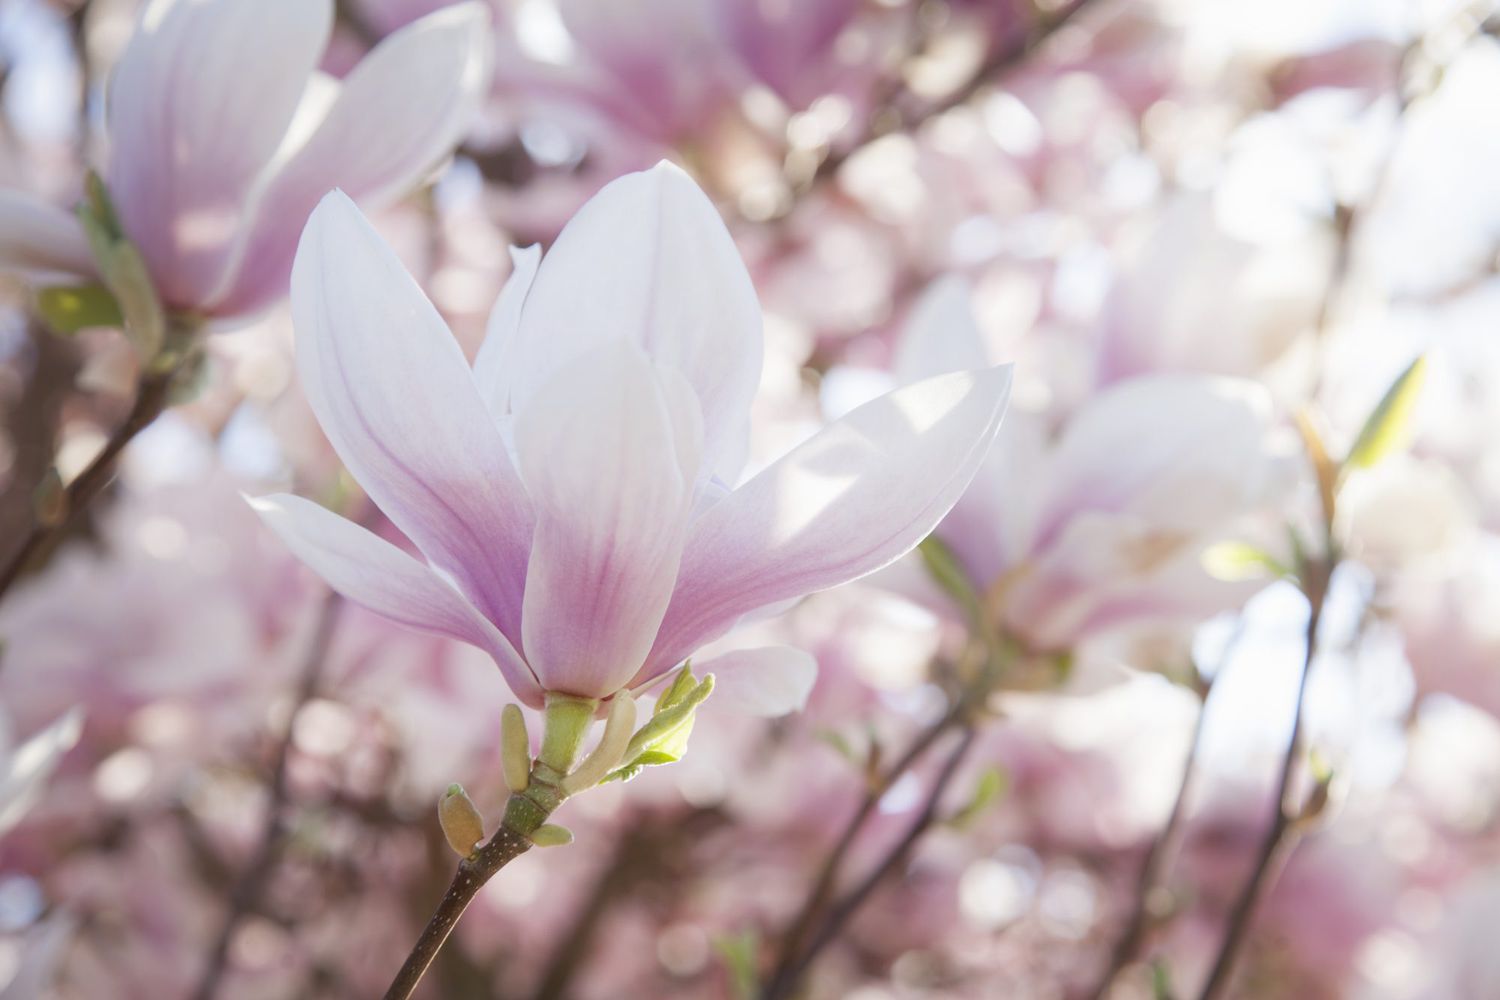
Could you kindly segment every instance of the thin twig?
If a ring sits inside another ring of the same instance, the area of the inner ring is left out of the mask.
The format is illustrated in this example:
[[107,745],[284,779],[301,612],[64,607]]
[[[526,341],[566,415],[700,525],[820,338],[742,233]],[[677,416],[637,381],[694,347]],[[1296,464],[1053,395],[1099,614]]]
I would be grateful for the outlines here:
[[408,1000],[467,907],[483,886],[508,863],[523,854],[533,846],[530,839],[503,824],[491,840],[469,857],[461,861],[451,884],[419,939],[384,996],[384,1000]]
[[[1161,881],[1169,863],[1176,854],[1182,838],[1187,809],[1196,777],[1212,685],[1210,681],[1199,681],[1200,705],[1194,724],[1173,804],[1163,828],[1154,839],[1140,867],[1130,915],[1112,951],[1109,964],[1094,989],[1086,995],[1090,1000],[1103,1000],[1114,981],[1139,951],[1153,925],[1151,896]],[[1211,676],[1198,669],[1199,676],[1217,677],[1225,668],[1244,637],[1246,630],[1246,617],[1241,613],[1217,658],[1217,664]]]
[[1182,836],[1186,807],[1197,772],[1197,761],[1202,742],[1207,704],[1206,695],[1196,718],[1173,805],[1164,826],[1152,842],[1143,860],[1139,871],[1130,915],[1111,953],[1110,962],[1095,988],[1087,996],[1092,1000],[1103,1000],[1117,977],[1136,955],[1145,939],[1153,917],[1151,901],[1155,889],[1161,881],[1169,860],[1174,856]]
[[296,715],[315,695],[321,683],[328,652],[343,602],[339,595],[329,591],[319,609],[313,634],[302,664],[299,683],[283,733],[277,745],[268,787],[268,804],[255,851],[230,893],[228,906],[198,986],[192,995],[195,1000],[212,1000],[227,969],[229,949],[240,924],[259,904],[278,862],[286,840],[289,790],[288,776]]
[[785,972],[767,986],[761,996],[762,1000],[784,1000],[789,997],[820,952],[837,937],[882,881],[902,863],[916,843],[935,823],[942,798],[973,742],[975,735],[974,727],[966,725],[958,742],[944,763],[930,790],[921,812],[903,836],[852,890],[831,908],[806,947],[788,966]]
[[690,872],[687,847],[700,841],[705,832],[725,822],[725,816],[719,809],[697,808],[684,812],[676,809],[662,815],[646,816],[624,832],[611,857],[576,910],[575,920],[558,936],[531,1000],[561,1000],[568,995],[574,978],[584,967],[604,920],[614,906],[631,895],[641,885],[679,884]]
[[168,402],[175,371],[143,375],[130,412],[109,438],[102,450],[78,476],[63,489],[60,506],[54,516],[36,519],[22,544],[0,571],[0,598],[5,594],[35,557],[47,549],[79,513],[90,505],[112,478],[116,460],[130,442],[164,410]]
[[1318,632],[1332,570],[1330,562],[1320,561],[1309,566],[1304,586],[1309,603],[1309,612],[1305,635],[1305,651],[1299,679],[1292,732],[1282,759],[1275,797],[1275,810],[1272,821],[1263,838],[1252,870],[1228,917],[1225,934],[1208,977],[1199,996],[1200,1000],[1214,1000],[1228,987],[1235,962],[1250,929],[1257,904],[1272,882],[1280,861],[1291,846],[1300,811],[1292,801],[1292,787],[1297,764],[1301,756],[1305,701],[1312,665],[1316,654]]
[[944,714],[922,731],[895,763],[870,780],[866,793],[825,859],[798,913],[782,936],[777,951],[777,961],[767,980],[767,997],[775,995],[772,991],[780,989],[782,980],[788,977],[809,930],[826,905],[851,847],[881,799],[897,780],[907,772],[948,729],[959,722],[969,708],[966,698],[958,698]]
[[848,159],[871,142],[895,131],[909,131],[926,121],[967,103],[986,87],[996,82],[999,77],[1022,66],[1058,31],[1096,0],[1075,0],[1054,14],[1038,16],[1034,24],[1016,38],[1000,46],[984,60],[970,77],[956,89],[924,107],[917,113],[906,118],[897,115],[891,123],[897,100],[905,90],[901,90],[879,105],[869,116],[860,135],[852,142],[829,151],[811,175],[814,183],[824,180],[836,173]]

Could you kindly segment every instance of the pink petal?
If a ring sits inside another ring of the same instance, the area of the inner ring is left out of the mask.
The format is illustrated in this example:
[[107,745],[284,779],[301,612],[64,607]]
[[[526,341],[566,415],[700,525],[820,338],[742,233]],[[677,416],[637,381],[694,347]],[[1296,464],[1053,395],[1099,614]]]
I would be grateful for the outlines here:
[[939,376],[896,391],[864,405],[829,426],[706,511],[695,523],[683,560],[676,591],[648,663],[636,683],[671,668],[705,642],[725,633],[746,611],[848,582],[881,568],[911,549],[934,528],[966,488],[993,442],[1010,393],[1011,366]]
[[220,283],[250,190],[280,145],[328,38],[333,16],[332,0],[218,0],[212,4],[166,0],[150,5],[118,65],[108,97],[108,128],[112,146],[106,178],[125,230],[142,251],[165,302],[182,308],[201,307]]
[[559,367],[611,340],[622,339],[641,345],[656,364],[679,370],[696,393],[703,410],[705,460],[726,481],[737,478],[749,407],[758,386],[762,352],[761,319],[756,295],[736,246],[712,204],[685,173],[664,162],[649,171],[627,175],[607,185],[573,217],[544,258],[524,306],[516,353],[516,378],[512,385],[512,409],[519,409]]
[[297,356],[303,387],[325,433],[351,473],[390,518],[434,564],[454,576],[477,606],[509,636],[519,636],[521,602],[532,525],[529,505],[496,424],[483,403],[459,344],[401,263],[348,198],[338,191],[325,198],[309,221],[298,252],[292,280],[292,311],[297,334]]
[[213,309],[222,315],[254,312],[281,297],[298,234],[311,209],[334,186],[363,203],[374,204],[413,189],[459,143],[489,82],[491,42],[488,10],[482,3],[468,2],[445,8],[404,28],[382,41],[344,80],[324,118],[304,144],[269,174],[250,214],[253,224],[238,241],[225,283],[215,291]]
[[0,190],[0,268],[28,273],[59,274],[93,277],[96,272],[90,248],[77,219],[61,209],[17,191]]
[[701,675],[713,673],[716,681],[710,703],[716,708],[753,716],[776,717],[803,710],[816,681],[818,668],[815,658],[807,652],[790,647],[776,646],[735,650],[700,662],[694,660],[694,673]]
[[367,530],[303,498],[285,493],[261,498],[247,498],[254,509],[295,554],[334,589],[352,601],[401,625],[469,643],[492,655],[510,687],[526,703],[539,707],[542,695],[531,673],[508,640],[457,590],[427,566]]
[[618,341],[561,369],[516,417],[516,447],[521,470],[536,510],[536,528],[527,580],[523,624],[525,654],[546,689],[596,698],[613,694],[637,671],[650,649],[674,586],[692,496],[692,480],[682,474],[684,461],[696,465],[697,455],[679,456],[677,443],[696,439],[693,430],[680,435],[672,420],[677,417],[647,357],[634,345]]
[[485,338],[475,359],[474,372],[480,391],[492,413],[498,417],[507,413],[511,382],[515,371],[514,353],[521,312],[541,260],[541,248],[534,245],[526,248],[511,247],[513,268],[490,314]]

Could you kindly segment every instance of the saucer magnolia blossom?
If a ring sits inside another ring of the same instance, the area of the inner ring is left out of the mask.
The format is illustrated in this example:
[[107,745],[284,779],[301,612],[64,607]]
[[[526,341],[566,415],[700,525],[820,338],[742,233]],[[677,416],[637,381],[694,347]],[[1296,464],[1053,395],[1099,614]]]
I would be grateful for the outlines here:
[[[264,308],[283,296],[299,232],[313,206],[334,185],[366,203],[402,193],[421,179],[456,144],[490,78],[489,12],[483,3],[462,3],[437,12],[388,37],[341,81],[316,70],[333,27],[333,0],[153,0],[115,68],[107,102],[108,161],[103,173],[125,233],[141,252],[159,296],[171,310],[213,317],[242,316]],[[26,271],[93,275],[95,265],[82,229],[69,213],[16,192],[0,192],[0,266]]]
[[[345,195],[329,194],[308,222],[293,270],[292,299],[301,379],[322,427],[353,475],[420,553],[416,557],[304,499],[283,494],[254,501],[264,517],[298,555],[350,599],[403,624],[463,640],[489,651],[521,700],[538,707],[546,692],[598,699],[651,683],[752,612],[869,574],[912,548],[958,499],[990,447],[1009,395],[1009,368],[952,373],[923,381],[860,407],[737,487],[762,357],[760,310],[748,275],[714,207],[683,172],[664,164],[606,185],[567,225],[544,260],[535,249],[519,251],[473,368],[421,290]],[[785,711],[800,704],[811,681],[811,658],[793,650],[761,649],[731,654],[707,669],[754,672],[759,711]]]
[[[971,581],[987,594],[1005,629],[1039,650],[1063,650],[1105,630],[1146,623],[1197,622],[1241,604],[1263,582],[1216,580],[1203,566],[1207,547],[1234,537],[1259,515],[1276,508],[1286,484],[1274,442],[1271,398],[1262,386],[1247,379],[1167,372],[1122,380],[1089,398],[1058,427],[1038,414],[1013,414],[971,486],[934,534],[951,549]],[[987,349],[961,278],[935,282],[914,310],[894,365],[897,381],[909,383],[935,372],[983,364]]]

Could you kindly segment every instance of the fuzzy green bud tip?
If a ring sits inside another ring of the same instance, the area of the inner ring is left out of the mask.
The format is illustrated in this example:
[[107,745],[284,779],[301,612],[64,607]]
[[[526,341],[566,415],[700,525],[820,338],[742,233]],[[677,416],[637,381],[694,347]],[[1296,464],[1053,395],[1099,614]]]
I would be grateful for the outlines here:
[[483,819],[477,808],[464,791],[461,785],[454,783],[449,786],[439,805],[439,821],[446,839],[452,849],[461,857],[466,858],[471,856],[480,842],[484,839],[484,826]]

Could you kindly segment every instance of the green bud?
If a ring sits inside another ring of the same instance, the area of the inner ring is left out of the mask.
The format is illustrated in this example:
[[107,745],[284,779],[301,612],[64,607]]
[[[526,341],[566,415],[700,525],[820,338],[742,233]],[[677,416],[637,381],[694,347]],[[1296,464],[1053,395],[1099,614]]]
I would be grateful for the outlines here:
[[507,788],[514,794],[525,792],[529,784],[531,763],[529,738],[523,713],[518,705],[508,703],[502,711],[501,720],[501,735],[502,767]]
[[573,842],[574,836],[570,830],[561,825],[548,823],[541,826],[531,834],[532,843],[538,847],[546,847],[565,846]]
[[36,294],[36,311],[50,329],[59,334],[71,335],[90,327],[117,327],[123,324],[124,318],[119,305],[112,294],[100,284],[56,286],[38,290]]
[[477,808],[467,795],[461,785],[455,783],[450,785],[440,801],[439,810],[440,825],[451,848],[462,858],[470,858],[485,835],[483,819]]
[[1425,376],[1425,357],[1419,356],[1392,383],[1365,422],[1351,448],[1346,464],[1360,468],[1372,467],[1398,448],[1403,447],[1410,435],[1411,422]]

